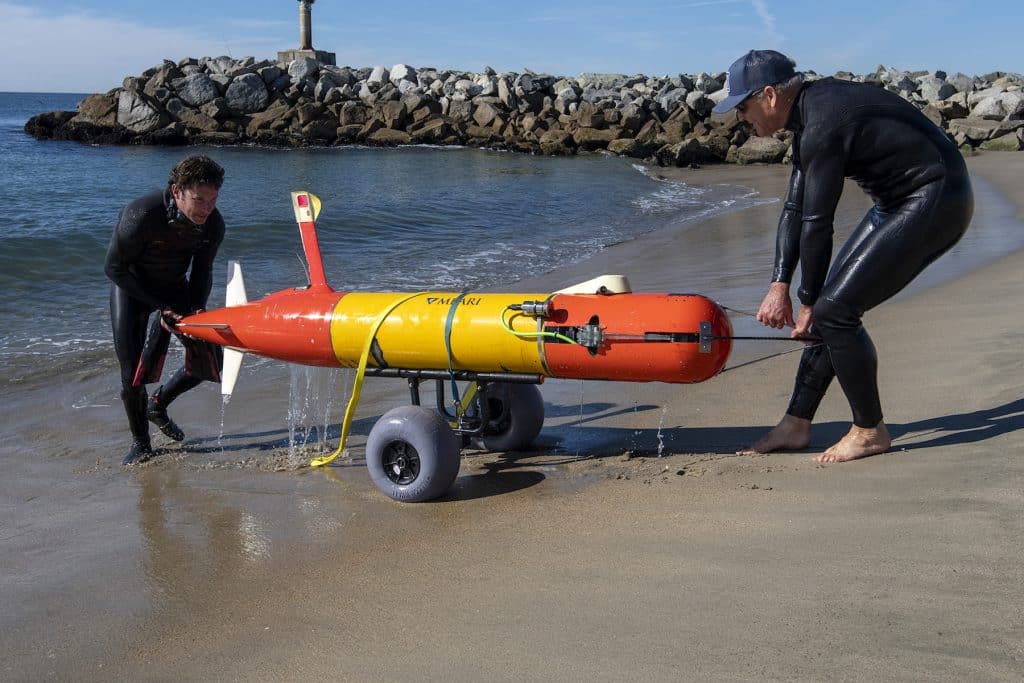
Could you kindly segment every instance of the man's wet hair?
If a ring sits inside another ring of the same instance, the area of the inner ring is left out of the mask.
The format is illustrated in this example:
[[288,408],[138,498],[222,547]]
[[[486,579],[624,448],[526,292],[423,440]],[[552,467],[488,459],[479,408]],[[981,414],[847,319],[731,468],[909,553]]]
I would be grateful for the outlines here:
[[205,155],[193,155],[184,159],[174,166],[170,173],[168,180],[168,192],[175,186],[181,189],[204,185],[211,185],[219,190],[223,183],[224,177],[224,170],[221,166]]

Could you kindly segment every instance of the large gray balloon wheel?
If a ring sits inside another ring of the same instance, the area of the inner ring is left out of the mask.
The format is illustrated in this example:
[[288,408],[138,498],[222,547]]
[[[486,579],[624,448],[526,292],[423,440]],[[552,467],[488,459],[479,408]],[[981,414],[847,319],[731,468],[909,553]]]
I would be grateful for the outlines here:
[[514,384],[496,383],[485,386],[478,399],[487,402],[488,422],[479,438],[484,449],[490,451],[507,451],[523,449],[531,444],[541,431],[544,419],[544,405],[542,396],[538,387],[532,384]]
[[450,488],[457,476],[460,463],[459,440],[445,419],[435,411],[419,406],[403,406],[389,411],[382,416],[370,431],[366,446],[366,462],[371,479],[382,492],[396,500],[406,502],[419,502],[433,499],[442,495]]

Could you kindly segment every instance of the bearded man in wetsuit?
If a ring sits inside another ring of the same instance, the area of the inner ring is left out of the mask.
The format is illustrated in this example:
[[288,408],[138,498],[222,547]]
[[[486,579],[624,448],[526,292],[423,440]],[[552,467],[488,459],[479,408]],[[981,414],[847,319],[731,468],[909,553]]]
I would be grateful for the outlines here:
[[[741,454],[806,448],[810,442],[811,421],[832,379],[837,377],[851,407],[853,423],[847,435],[815,458],[822,462],[842,462],[887,451],[892,441],[884,423],[877,382],[877,356],[873,342],[861,322],[864,313],[896,294],[962,237],[973,214],[973,193],[964,160],[952,140],[912,104],[877,85],[826,78],[807,82],[788,57],[773,50],[753,50],[734,62],[728,72],[727,95],[713,110],[719,114],[735,109],[739,119],[752,124],[758,136],[769,136],[784,128],[792,132],[792,175],[779,223],[772,282],[756,316],[761,323],[777,329],[792,325],[791,338],[820,337],[822,343],[805,348],[800,363],[790,404],[781,422]],[[874,204],[833,258],[833,215],[848,176],[872,197]],[[800,262],[799,310],[794,318],[789,285]]]
[[[147,460],[153,455],[147,420],[155,423],[167,437],[180,442],[185,437],[182,431],[168,416],[167,407],[175,398],[204,381],[190,368],[186,352],[186,364],[149,398],[144,383],[158,380],[170,332],[184,316],[204,308],[212,286],[212,265],[225,233],[225,224],[216,204],[224,176],[223,168],[206,156],[190,156],[172,168],[166,189],[154,191],[128,204],[121,213],[106,255],[105,272],[111,282],[110,305],[115,351],[120,364],[121,396],[134,442],[122,463],[130,464]],[[144,353],[154,344],[163,348],[154,354]],[[151,314],[159,315],[150,326]]]

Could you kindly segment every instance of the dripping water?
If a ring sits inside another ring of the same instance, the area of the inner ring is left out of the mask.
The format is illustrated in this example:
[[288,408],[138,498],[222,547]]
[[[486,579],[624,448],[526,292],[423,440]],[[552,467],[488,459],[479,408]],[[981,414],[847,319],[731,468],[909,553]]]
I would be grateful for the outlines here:
[[584,380],[579,380],[579,418],[576,425],[576,440],[575,457],[580,458],[580,444],[582,440],[581,430],[583,429],[584,413]]
[[226,410],[231,398],[231,394],[222,394],[222,399],[220,409],[220,426],[217,441],[217,445],[220,451],[223,452],[224,448],[223,440],[225,429]]
[[334,387],[339,374],[339,370],[291,365],[290,369],[288,415],[288,455],[291,460],[307,459],[311,455],[322,455],[327,450],[329,429],[335,394]]
[[664,440],[663,429],[667,412],[667,405],[663,405],[662,408],[657,431],[657,440],[658,444],[657,449],[657,455],[660,459],[664,454],[665,443]]

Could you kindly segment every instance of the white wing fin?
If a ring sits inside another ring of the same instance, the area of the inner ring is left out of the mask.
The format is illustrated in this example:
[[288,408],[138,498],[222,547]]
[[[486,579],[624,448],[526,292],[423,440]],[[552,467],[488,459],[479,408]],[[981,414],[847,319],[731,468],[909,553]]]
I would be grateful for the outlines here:
[[225,303],[227,307],[242,305],[248,303],[241,267],[239,261],[229,261],[228,268],[228,276],[226,290],[226,299]]
[[[243,305],[248,301],[240,264],[238,261],[229,261],[228,268],[228,278],[226,288],[225,304],[229,307]],[[221,391],[222,395],[230,396],[233,392],[234,387],[237,380],[244,354],[236,349],[225,347],[224,352],[224,360],[221,375]]]

